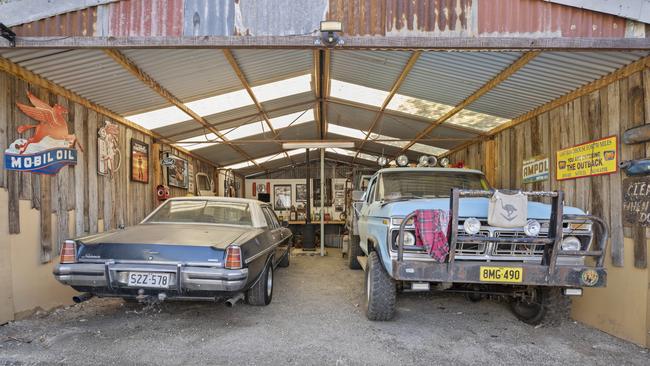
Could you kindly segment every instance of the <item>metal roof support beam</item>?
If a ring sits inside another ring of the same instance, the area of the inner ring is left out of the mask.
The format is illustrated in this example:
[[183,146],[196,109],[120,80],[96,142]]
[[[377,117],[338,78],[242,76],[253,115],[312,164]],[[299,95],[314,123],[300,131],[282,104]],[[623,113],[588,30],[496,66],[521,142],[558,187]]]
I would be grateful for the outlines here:
[[321,80],[321,98],[320,102],[321,114],[321,139],[326,139],[328,132],[328,112],[327,101],[330,95],[331,85],[331,49],[326,49],[322,51]]
[[379,122],[383,117],[385,111],[390,102],[399,89],[413,67],[421,55],[421,51],[414,51],[405,65],[397,79],[395,81],[384,101],[371,125],[354,158],[353,161],[356,160],[360,150],[364,145],[367,141],[372,133]]
[[414,145],[419,140],[423,138],[436,128],[487,93],[502,82],[508,78],[527,64],[538,55],[539,55],[540,51],[531,51],[525,53],[518,59],[482,86],[472,94],[438,119],[431,123],[431,125],[417,135],[415,139],[405,146],[401,151],[405,151]]
[[[488,136],[493,136],[503,131],[514,127],[522,123],[530,120],[540,115],[576,99],[591,93],[612,83],[627,77],[637,72],[643,71],[646,68],[650,68],[650,56],[646,56],[613,72],[560,97],[543,105],[523,114],[520,116],[489,131]],[[482,141],[486,138],[478,138],[451,150],[442,155],[448,156],[464,149],[471,145]]]
[[313,62],[311,79],[311,86],[314,93],[314,96],[317,102],[315,106],[316,126],[317,136],[321,136],[321,108],[322,104],[321,95],[321,59],[319,50],[312,50],[312,60]]
[[[271,123],[268,115],[261,104],[257,99],[249,83],[239,65],[237,61],[232,53],[229,49],[223,49],[222,51],[242,85],[249,95],[273,135],[274,140],[278,138],[278,133],[273,127]],[[290,156],[284,151],[285,156],[293,162]]]
[[193,158],[204,162],[214,167],[218,167],[215,163],[197,155],[181,147],[173,144],[174,142],[152,131],[134,123],[106,108],[96,104],[83,97],[48,80],[14,63],[7,59],[0,57],[0,71],[13,75],[50,92],[61,96],[71,101],[107,117],[127,127],[143,133],[159,141],[174,147],[174,148]]
[[[416,49],[429,50],[480,51],[499,50],[562,50],[566,51],[577,50],[642,50],[650,48],[650,38],[597,38],[545,37],[435,37],[393,36],[387,37],[345,36],[345,44],[340,49],[358,49],[411,50]],[[66,48],[126,48],[130,49],[159,48],[274,48],[317,49],[322,47],[314,45],[315,36],[244,36],[238,37],[228,36],[174,37],[154,37],[140,36],[100,37],[73,36],[69,37],[18,37],[15,48]],[[0,41],[0,48],[9,48],[9,43]]]
[[[209,124],[205,119],[190,109],[175,96],[142,70],[132,61],[120,52],[118,50],[110,49],[106,49],[103,51],[117,63],[132,74],[151,89],[171,103],[204,127],[228,144],[227,138],[216,129]],[[230,145],[232,149],[248,159],[250,156],[238,147]]]

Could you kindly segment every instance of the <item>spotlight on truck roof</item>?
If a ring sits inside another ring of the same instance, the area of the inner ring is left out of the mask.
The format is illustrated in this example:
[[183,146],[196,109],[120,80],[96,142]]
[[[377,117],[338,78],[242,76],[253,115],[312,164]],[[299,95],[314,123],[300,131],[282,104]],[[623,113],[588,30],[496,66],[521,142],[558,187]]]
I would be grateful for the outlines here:
[[405,167],[409,164],[409,160],[407,156],[405,155],[399,155],[395,160],[397,165],[401,167]]
[[445,158],[440,159],[440,166],[442,167],[446,167],[444,168],[448,167],[450,162],[448,158],[445,157]]
[[377,162],[380,167],[384,167],[388,165],[388,159],[384,156],[380,156],[377,160]]

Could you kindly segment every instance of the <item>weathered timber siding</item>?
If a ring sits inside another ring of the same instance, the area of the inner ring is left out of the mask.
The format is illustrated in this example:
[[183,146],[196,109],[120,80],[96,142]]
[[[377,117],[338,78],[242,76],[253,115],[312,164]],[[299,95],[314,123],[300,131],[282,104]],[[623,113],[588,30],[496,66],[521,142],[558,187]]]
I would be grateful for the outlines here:
[[[20,124],[36,124],[16,107],[16,101],[30,105],[26,95],[27,89],[49,104],[58,103],[68,108],[68,126],[70,133],[74,133],[85,152],[78,151],[78,165],[64,167],[54,176],[2,170],[0,174],[0,187],[8,190],[9,197],[8,216],[11,233],[38,229],[31,223],[21,222],[18,207],[19,200],[31,200],[33,208],[41,210],[41,260],[47,262],[57,255],[59,244],[67,238],[67,228],[72,227],[72,236],[79,236],[136,224],[151,212],[157,202],[154,198],[154,165],[159,163],[159,157],[153,153],[153,142],[150,136],[119,124],[119,147],[122,160],[119,170],[111,178],[97,174],[97,131],[107,120],[114,122],[109,118],[8,74],[0,71],[0,149],[5,150],[7,145],[19,137],[16,128]],[[130,181],[130,147],[131,137],[144,142],[150,146],[149,184]],[[195,172],[201,171],[214,176],[213,167],[174,150],[175,154],[186,159],[195,166]],[[188,194],[188,190],[175,188],[171,196],[184,196]],[[52,213],[56,214],[55,231],[48,220]],[[31,130],[20,136],[27,137]],[[71,210],[75,210],[74,215],[68,216]],[[53,237],[53,232],[58,232],[58,237]],[[163,146],[168,151],[170,146]]]

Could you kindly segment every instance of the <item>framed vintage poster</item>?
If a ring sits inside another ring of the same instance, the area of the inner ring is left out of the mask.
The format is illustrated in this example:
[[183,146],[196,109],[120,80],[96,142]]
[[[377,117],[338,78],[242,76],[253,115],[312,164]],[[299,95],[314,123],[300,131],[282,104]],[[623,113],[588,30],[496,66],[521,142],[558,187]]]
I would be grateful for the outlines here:
[[112,178],[119,168],[121,164],[122,159],[119,148],[119,128],[117,124],[106,120],[103,127],[98,128],[97,153],[97,173]]
[[174,163],[167,167],[167,180],[168,186],[172,186],[187,189],[189,182],[188,161],[177,156],[176,156],[170,154],[166,157],[174,161]]
[[563,180],[614,173],[618,170],[618,159],[617,136],[612,136],[567,148],[556,152],[557,161],[556,170],[556,178],[558,181]]
[[307,185],[305,184],[296,184],[295,188],[296,192],[296,202],[306,202],[307,200]]
[[131,139],[131,180],[137,182],[148,183],[149,179],[149,169],[148,165],[149,157],[149,145],[141,141],[135,139]]
[[282,210],[286,210],[290,209],[292,200],[291,193],[291,185],[274,185],[274,210],[278,211]]

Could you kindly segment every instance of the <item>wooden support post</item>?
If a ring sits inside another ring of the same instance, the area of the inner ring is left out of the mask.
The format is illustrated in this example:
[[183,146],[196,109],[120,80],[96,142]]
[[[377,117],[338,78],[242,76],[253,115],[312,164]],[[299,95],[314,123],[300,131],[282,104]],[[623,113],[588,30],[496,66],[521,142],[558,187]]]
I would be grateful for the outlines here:
[[47,175],[41,175],[41,195],[40,199],[41,203],[40,216],[40,222],[41,228],[40,232],[41,254],[41,263],[49,263],[52,259],[52,219],[51,214],[52,210],[51,201],[51,176]]

